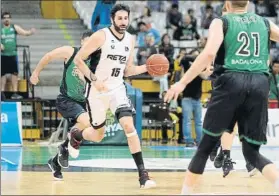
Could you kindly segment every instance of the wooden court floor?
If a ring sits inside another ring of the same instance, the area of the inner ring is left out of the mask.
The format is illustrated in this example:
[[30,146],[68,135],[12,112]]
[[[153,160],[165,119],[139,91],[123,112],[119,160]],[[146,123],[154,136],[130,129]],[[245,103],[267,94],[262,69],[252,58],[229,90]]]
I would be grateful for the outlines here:
[[[184,176],[184,172],[151,172],[150,175],[157,183],[157,187],[153,189],[143,190],[139,189],[139,185],[136,172],[64,172],[64,181],[54,181],[50,172],[33,172],[25,171],[11,172],[1,171],[1,191],[2,195],[75,195],[179,195]],[[244,194],[257,195],[255,194],[267,195],[276,194],[275,190],[268,181],[258,174],[252,178],[247,177],[247,172],[242,172],[238,171],[231,174],[226,178],[223,178],[221,172],[206,172],[201,179],[199,184],[194,191],[195,194],[224,194],[228,195],[237,194]]]

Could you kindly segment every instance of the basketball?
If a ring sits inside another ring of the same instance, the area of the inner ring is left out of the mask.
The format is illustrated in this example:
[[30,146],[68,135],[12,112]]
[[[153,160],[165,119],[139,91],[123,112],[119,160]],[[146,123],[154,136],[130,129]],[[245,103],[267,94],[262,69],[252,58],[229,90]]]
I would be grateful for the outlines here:
[[147,59],[146,64],[148,73],[152,76],[161,76],[167,74],[169,69],[169,62],[167,58],[164,55],[160,54],[153,54]]

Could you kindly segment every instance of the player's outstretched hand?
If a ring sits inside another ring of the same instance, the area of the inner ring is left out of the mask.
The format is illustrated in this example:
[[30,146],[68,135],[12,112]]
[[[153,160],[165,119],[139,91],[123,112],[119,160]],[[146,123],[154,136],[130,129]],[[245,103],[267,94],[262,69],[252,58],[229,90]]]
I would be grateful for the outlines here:
[[104,81],[98,80],[97,79],[94,83],[95,88],[100,92],[107,92],[108,90],[107,86],[105,85]]
[[172,100],[177,100],[178,97],[181,92],[185,89],[186,85],[181,82],[176,82],[176,83],[171,86],[171,87],[167,92],[164,98],[164,101],[168,103]]
[[34,85],[36,85],[39,81],[39,74],[37,72],[33,72],[30,78],[30,82]]
[[212,75],[214,68],[212,65],[208,67],[201,73],[203,74],[207,77],[210,77],[208,76]]

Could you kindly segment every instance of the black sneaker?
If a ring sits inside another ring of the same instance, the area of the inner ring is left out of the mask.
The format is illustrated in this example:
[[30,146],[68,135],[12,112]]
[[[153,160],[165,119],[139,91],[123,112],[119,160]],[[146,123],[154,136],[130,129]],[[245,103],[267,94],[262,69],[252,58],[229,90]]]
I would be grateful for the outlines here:
[[224,179],[232,170],[234,170],[233,164],[235,164],[235,162],[232,162],[232,159],[227,157],[223,159],[225,160],[224,161],[222,167],[223,171],[223,175]]
[[76,135],[74,134],[79,131],[77,128],[73,128],[69,131],[71,132],[68,134],[69,141],[68,146],[68,151],[71,157],[73,158],[77,158],[79,155],[79,149],[82,142],[83,141],[78,141],[72,136]]
[[257,170],[251,163],[247,162],[246,165],[247,170],[250,178],[251,177],[255,175],[256,175],[257,171]]
[[58,164],[63,168],[68,168],[69,166],[68,158],[69,156],[69,152],[67,147],[63,147],[61,144],[58,148]]
[[51,158],[50,160],[49,158],[48,165],[49,167],[53,173],[53,176],[55,180],[63,180],[63,176],[61,172],[61,166],[57,165],[59,164],[56,165],[53,160],[53,158]]
[[156,187],[156,182],[150,179],[150,178],[147,171],[145,169],[143,172],[142,170],[139,180],[140,184],[140,188],[145,189],[153,188]]
[[210,154],[210,160],[213,162],[217,155],[218,147],[217,148],[215,147]]
[[219,154],[215,157],[214,162],[215,169],[216,168],[221,168],[223,164],[224,156],[222,150],[220,150]]

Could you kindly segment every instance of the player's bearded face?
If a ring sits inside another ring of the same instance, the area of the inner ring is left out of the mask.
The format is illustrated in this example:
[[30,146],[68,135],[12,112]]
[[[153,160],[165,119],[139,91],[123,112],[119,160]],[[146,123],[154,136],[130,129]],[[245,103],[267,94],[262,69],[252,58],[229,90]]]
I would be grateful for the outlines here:
[[116,12],[115,16],[113,20],[113,25],[115,29],[118,33],[122,34],[127,30],[129,23],[129,19],[128,12],[124,11],[121,10],[121,11]]

